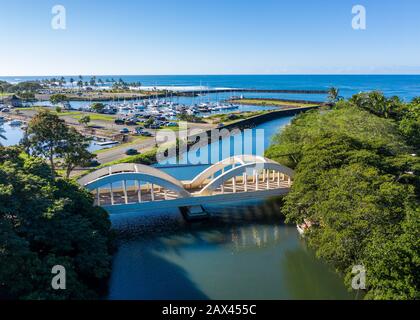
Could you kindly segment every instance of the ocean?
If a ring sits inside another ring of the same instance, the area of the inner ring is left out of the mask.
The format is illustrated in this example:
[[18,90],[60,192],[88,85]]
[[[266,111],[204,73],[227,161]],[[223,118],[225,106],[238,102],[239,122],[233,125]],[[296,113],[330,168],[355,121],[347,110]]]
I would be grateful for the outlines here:
[[[143,86],[150,87],[165,87],[169,86],[186,87],[231,88],[273,89],[298,90],[326,90],[331,87],[336,87],[340,89],[340,94],[346,98],[350,97],[358,92],[376,90],[382,91],[387,96],[398,96],[406,101],[410,101],[413,97],[420,96],[420,75],[154,75],[149,75],[145,76],[137,75],[126,76],[122,75],[107,75],[103,76],[97,76],[97,79],[107,80],[112,78],[116,80],[121,78],[127,82],[140,82]],[[277,94],[272,97],[296,99],[304,99],[316,101],[324,101],[327,96],[314,94],[309,95],[303,94]],[[0,80],[16,83],[22,81],[51,78],[47,76],[27,77],[0,77]],[[83,76],[83,81],[89,81],[90,76]],[[70,76],[65,76],[66,80],[70,80]],[[77,81],[79,76],[72,76]]]

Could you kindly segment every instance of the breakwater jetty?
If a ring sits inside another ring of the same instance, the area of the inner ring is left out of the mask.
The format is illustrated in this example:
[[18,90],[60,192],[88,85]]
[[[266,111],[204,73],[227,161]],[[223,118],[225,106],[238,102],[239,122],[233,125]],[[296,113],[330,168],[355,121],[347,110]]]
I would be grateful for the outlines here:
[[329,90],[303,90],[305,89],[300,90],[280,89],[261,89],[239,88],[230,88],[226,89],[214,89],[198,91],[196,90],[191,91],[173,92],[175,94],[182,96],[196,96],[200,94],[200,93],[204,94],[219,93],[229,93],[227,92],[236,93],[275,93],[298,94],[327,94]]

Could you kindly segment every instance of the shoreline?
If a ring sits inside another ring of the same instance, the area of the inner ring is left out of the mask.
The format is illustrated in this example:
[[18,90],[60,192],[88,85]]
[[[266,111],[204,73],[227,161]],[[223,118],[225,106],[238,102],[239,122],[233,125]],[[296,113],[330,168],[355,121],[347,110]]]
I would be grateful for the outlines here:
[[[196,97],[203,95],[222,93],[274,93],[297,94],[327,94],[328,90],[307,90],[301,89],[297,90],[287,89],[252,89],[240,88],[197,90],[180,91],[172,90],[165,90],[151,91],[147,90],[143,91],[128,90],[121,92],[112,92],[112,90],[105,89],[92,89],[89,91],[85,89],[82,90],[61,88],[59,89],[50,89],[50,93],[36,93],[34,99],[30,99],[20,98],[18,93],[3,93],[0,97],[0,103],[3,103],[9,97],[15,95],[19,98],[22,103],[35,103],[50,100],[51,96],[58,94],[67,96],[67,101],[80,101],[103,102],[119,100],[126,100],[130,101],[135,100],[141,100],[161,98],[170,96],[175,97]],[[289,99],[281,99],[285,101]]]

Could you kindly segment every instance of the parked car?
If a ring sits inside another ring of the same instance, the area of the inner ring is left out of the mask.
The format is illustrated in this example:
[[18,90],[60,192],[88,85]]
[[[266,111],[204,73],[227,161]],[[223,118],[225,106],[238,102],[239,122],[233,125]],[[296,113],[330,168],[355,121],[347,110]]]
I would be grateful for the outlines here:
[[135,149],[129,149],[127,150],[126,150],[125,154],[130,156],[131,155],[137,155],[138,153],[139,152]]
[[96,160],[91,160],[88,165],[88,167],[97,167],[101,164]]
[[119,131],[119,132],[123,134],[127,134],[131,131],[127,128],[124,128]]
[[134,131],[136,134],[142,134],[143,132],[143,127],[136,127]]
[[150,132],[144,131],[140,133],[142,134],[140,135],[147,137],[153,136],[152,135]]
[[126,119],[125,124],[130,126],[137,125],[137,122],[133,120],[127,120]]
[[118,125],[122,125],[126,122],[122,119],[117,119],[113,122],[116,122],[114,123]]

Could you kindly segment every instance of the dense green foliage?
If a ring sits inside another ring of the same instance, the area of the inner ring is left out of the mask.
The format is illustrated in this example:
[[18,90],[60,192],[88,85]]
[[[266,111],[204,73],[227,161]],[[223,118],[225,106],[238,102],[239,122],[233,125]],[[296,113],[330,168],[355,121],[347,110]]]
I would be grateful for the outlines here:
[[12,84],[5,81],[0,81],[0,92],[9,93],[30,92],[34,92],[43,88],[40,82],[38,81],[26,81],[15,84]]
[[68,101],[69,100],[67,96],[63,94],[54,94],[50,96],[50,102],[55,105],[56,104]]
[[395,98],[387,99],[377,92],[357,95],[348,101],[340,101],[333,110],[312,111],[298,117],[281,133],[276,136],[266,155],[271,158],[295,169],[296,174],[291,192],[285,198],[284,212],[289,222],[301,223],[304,218],[316,223],[306,235],[309,245],[316,249],[317,255],[332,263],[338,271],[346,275],[346,282],[350,287],[352,275],[351,270],[353,265],[364,265],[367,272],[367,289],[365,297],[371,299],[419,299],[420,263],[420,210],[419,206],[420,190],[420,159],[412,154],[418,147],[418,127],[419,120],[418,99],[407,105]]
[[202,118],[195,115],[187,114],[186,112],[182,112],[177,115],[177,119],[180,121],[182,121],[194,123],[202,123],[204,122]]
[[26,148],[27,152],[36,156],[41,156],[49,160],[53,176],[57,167],[56,162],[59,161],[61,166],[65,168],[67,179],[72,171],[76,166],[87,166],[95,156],[88,151],[91,139],[79,133],[72,127],[67,126],[64,120],[60,119],[57,115],[47,111],[42,111],[32,118],[25,133],[22,143]]
[[[89,193],[67,180],[54,179],[48,165],[39,158],[30,157],[17,148],[0,148],[0,298],[21,299],[82,299],[99,297],[96,291],[100,286],[102,281],[108,277],[110,270],[110,222],[107,214],[103,209],[93,206],[93,198]],[[66,290],[53,290],[51,284],[53,274],[51,273],[53,265],[63,265],[66,269]]]
[[351,104],[368,111],[380,117],[387,118],[394,120],[397,122],[400,132],[406,139],[408,144],[418,151],[420,151],[420,97],[413,99],[411,103],[404,103],[397,97],[386,98],[382,93],[375,91],[374,92],[362,93],[353,96],[350,100]]
[[105,107],[104,103],[96,102],[92,104],[90,108],[92,109],[92,111],[96,112],[101,113]]
[[83,116],[77,121],[81,124],[85,126],[87,126],[91,121],[91,119],[89,115],[85,115],[87,116]]

